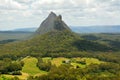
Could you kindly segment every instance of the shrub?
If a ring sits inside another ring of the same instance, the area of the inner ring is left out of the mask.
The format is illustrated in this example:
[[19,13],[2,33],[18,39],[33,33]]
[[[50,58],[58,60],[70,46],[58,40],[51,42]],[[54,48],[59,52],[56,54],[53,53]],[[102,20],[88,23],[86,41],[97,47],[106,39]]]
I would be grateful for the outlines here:
[[19,71],[15,71],[11,74],[14,75],[21,75],[23,74]]

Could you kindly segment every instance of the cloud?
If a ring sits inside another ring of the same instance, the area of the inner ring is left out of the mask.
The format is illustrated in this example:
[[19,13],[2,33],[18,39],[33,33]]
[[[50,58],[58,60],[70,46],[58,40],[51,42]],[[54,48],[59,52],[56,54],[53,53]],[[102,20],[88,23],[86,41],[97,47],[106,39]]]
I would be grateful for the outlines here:
[[0,0],[0,9],[15,10],[13,9],[27,9],[29,7],[27,5],[21,4],[13,0]]
[[42,9],[46,10],[53,9],[65,9],[78,8],[84,8],[86,5],[86,1],[84,0],[68,0],[70,1],[64,0],[39,0],[37,1],[32,3],[31,7],[34,9]]
[[37,0],[14,0],[14,1],[25,4],[31,3]]
[[[58,14],[62,14],[63,16],[63,18],[67,24],[72,25],[105,25],[120,24],[120,0],[0,0],[0,28],[1,29],[4,27],[1,27],[2,26],[6,27],[11,26],[15,28],[22,26],[31,26],[29,27],[35,26],[39,26],[39,25],[43,19],[45,19],[50,12],[51,11],[53,11]],[[4,23],[5,22],[7,23]]]

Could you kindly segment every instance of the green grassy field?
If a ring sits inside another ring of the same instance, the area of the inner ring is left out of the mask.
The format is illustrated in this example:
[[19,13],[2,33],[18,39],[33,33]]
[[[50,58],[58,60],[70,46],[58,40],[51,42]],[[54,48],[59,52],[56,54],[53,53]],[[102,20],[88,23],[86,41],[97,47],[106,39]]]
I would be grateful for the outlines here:
[[30,75],[36,75],[40,74],[40,75],[48,73],[46,72],[41,70],[36,66],[37,62],[37,59],[33,57],[27,57],[23,59],[24,63],[25,63],[23,68],[22,71],[22,72],[27,73]]
[[[61,57],[51,59],[50,57],[46,57],[48,58],[43,58],[44,61],[50,60],[53,65],[59,66],[64,63],[61,62],[69,60],[72,62],[70,64],[74,66],[74,67],[78,66],[82,68],[84,68],[89,65],[92,64],[99,64],[104,62],[102,61],[101,61],[95,58],[79,58],[81,57],[75,58],[70,58],[72,59]],[[78,63],[75,62],[78,61],[83,61],[83,60],[87,63],[85,65]]]
[[95,58],[83,58],[77,57],[79,58],[72,58],[76,60],[76,61],[85,60],[86,61],[86,65],[95,64],[99,64],[104,62],[102,61],[101,61]]
[[69,60],[68,58],[58,57],[60,58],[54,58],[51,60],[52,64],[56,64],[54,65],[59,66],[62,64],[62,61]]

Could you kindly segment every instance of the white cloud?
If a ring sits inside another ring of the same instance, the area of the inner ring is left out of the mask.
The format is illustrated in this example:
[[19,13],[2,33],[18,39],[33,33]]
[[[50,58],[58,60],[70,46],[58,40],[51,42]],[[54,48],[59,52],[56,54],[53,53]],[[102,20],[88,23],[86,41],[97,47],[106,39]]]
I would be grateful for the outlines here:
[[[34,26],[39,25],[42,20],[47,17],[47,15],[51,12],[49,11],[53,11],[58,14],[62,14],[63,16],[63,18],[68,25],[100,25],[116,24],[120,24],[120,0],[0,0],[0,24],[0,29],[7,27],[11,25],[12,26],[18,27],[23,26],[30,26],[30,27]],[[3,27],[1,27],[1,26],[5,26]]]
[[21,3],[25,3],[25,4],[34,2],[35,1],[37,0],[13,0]]
[[86,0],[68,0],[70,1],[66,0],[38,0],[34,2],[33,2],[31,6],[33,9],[42,9],[46,10],[53,9],[65,9],[78,8],[82,8],[86,7],[86,3],[87,5]]
[[29,7],[27,5],[21,4],[13,0],[0,0],[0,9],[5,9],[9,10],[18,9],[27,9]]

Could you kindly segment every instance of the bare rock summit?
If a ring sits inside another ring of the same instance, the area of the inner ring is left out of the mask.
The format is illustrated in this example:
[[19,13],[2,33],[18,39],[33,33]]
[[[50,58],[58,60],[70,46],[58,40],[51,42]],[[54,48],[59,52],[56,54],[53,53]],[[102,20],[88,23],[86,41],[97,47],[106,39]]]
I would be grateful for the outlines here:
[[44,34],[48,32],[55,31],[61,31],[66,30],[71,31],[71,30],[67,25],[62,19],[62,16],[61,15],[57,16],[55,13],[51,12],[47,18],[43,21],[38,29],[37,28],[36,34]]

